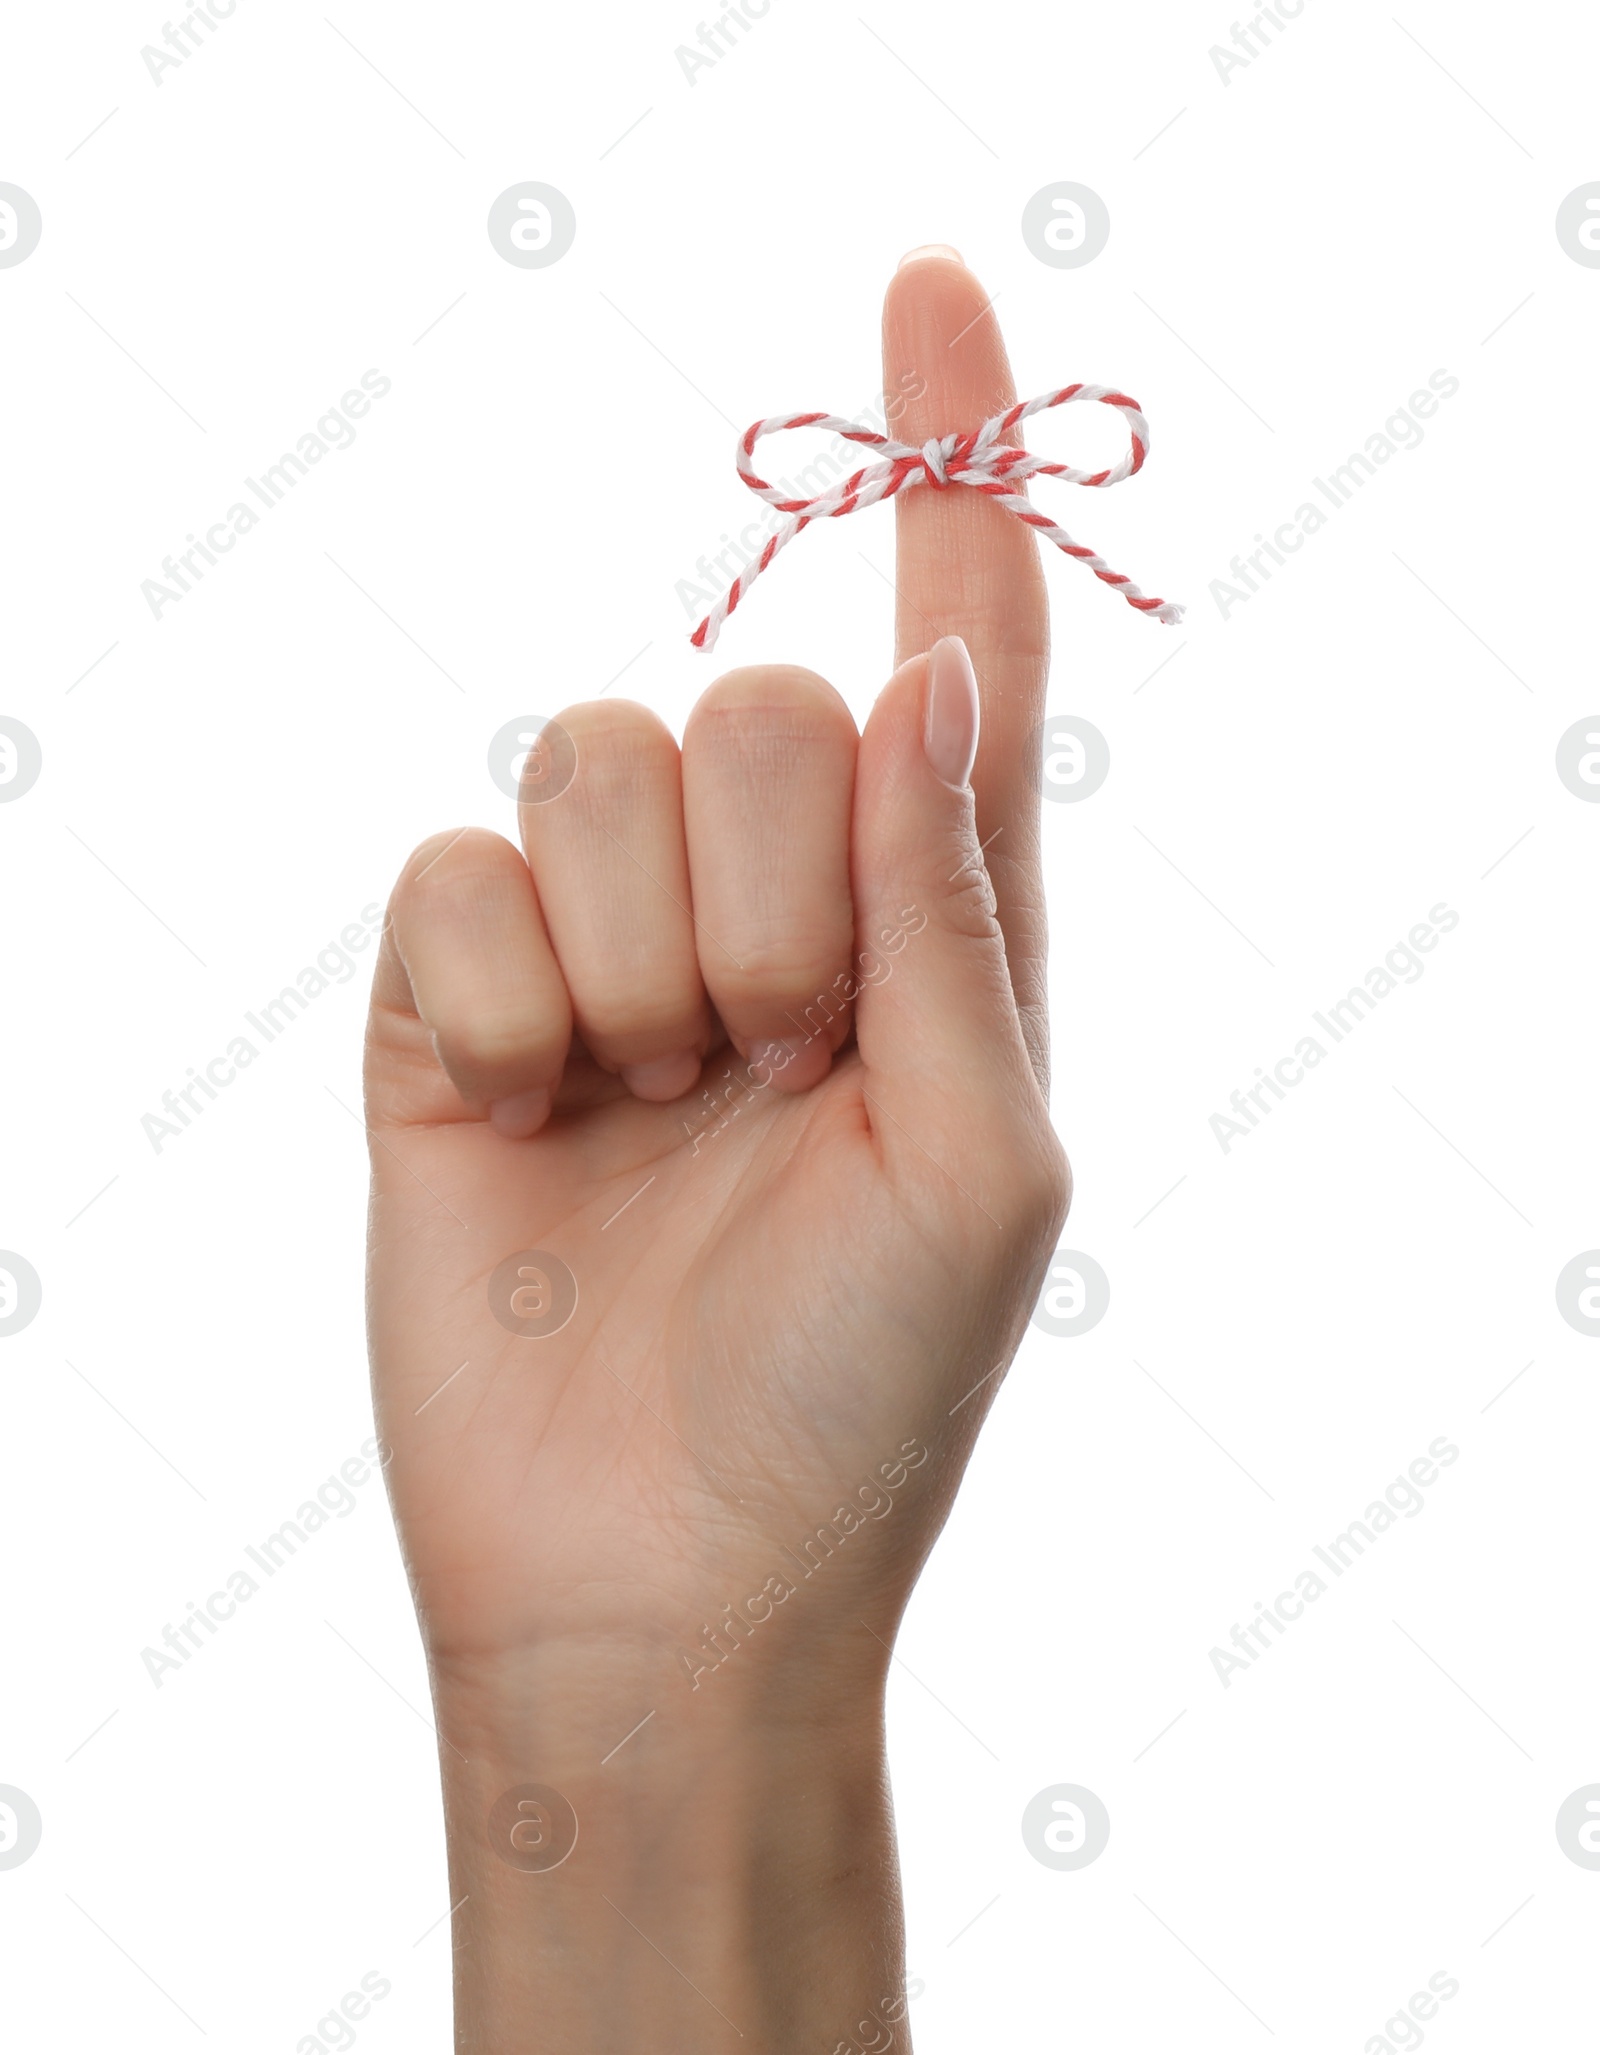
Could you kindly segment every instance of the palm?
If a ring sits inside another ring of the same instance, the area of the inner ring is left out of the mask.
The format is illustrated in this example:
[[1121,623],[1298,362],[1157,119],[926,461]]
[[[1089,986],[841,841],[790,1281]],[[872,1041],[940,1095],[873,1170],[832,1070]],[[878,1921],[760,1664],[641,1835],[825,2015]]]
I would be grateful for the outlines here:
[[[962,1393],[928,1377],[930,1360],[958,1375],[976,1341],[950,1324],[949,1266],[902,1223],[863,1120],[863,1064],[852,1051],[819,1089],[799,1099],[753,1091],[723,1125],[693,1095],[674,1107],[645,1106],[581,1074],[574,1108],[529,1142],[508,1142],[482,1122],[377,1126],[373,1281],[380,1408],[412,1570],[436,1650],[446,1655],[486,1653],[573,1628],[659,1632],[672,1610],[715,1607],[727,1576],[759,1565],[833,1516],[839,1497],[932,1428]],[[508,1253],[555,1252],[578,1280],[579,1310],[557,1335],[529,1339],[506,1332],[490,1306],[489,1281]],[[732,1052],[705,1074],[722,1084]]]

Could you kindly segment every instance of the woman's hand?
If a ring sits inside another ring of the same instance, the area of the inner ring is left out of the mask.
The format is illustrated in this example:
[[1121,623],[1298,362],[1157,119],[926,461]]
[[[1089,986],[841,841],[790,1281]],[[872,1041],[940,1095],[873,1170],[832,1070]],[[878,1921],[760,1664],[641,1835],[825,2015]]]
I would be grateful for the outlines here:
[[[1032,734],[1043,712],[1047,630],[1042,576],[1028,531],[969,492],[926,490],[899,500],[897,669],[859,739],[842,699],[814,674],[768,665],[724,675],[694,708],[681,749],[647,709],[607,700],[564,711],[548,797],[521,804],[521,848],[479,829],[432,838],[397,883],[374,992],[366,1072],[373,1161],[370,1303],[375,1386],[390,1483],[435,1683],[452,1852],[462,2048],[833,2050],[877,2021],[904,2040],[897,1895],[881,1755],[882,1682],[899,1614],[948,1509],[984,1411],[1021,1335],[1067,1206],[1068,1176],[1044,1103],[1043,930]],[[916,253],[894,277],[884,314],[885,392],[905,398],[891,431],[909,442],[975,424],[1015,396],[983,290],[951,253]]]

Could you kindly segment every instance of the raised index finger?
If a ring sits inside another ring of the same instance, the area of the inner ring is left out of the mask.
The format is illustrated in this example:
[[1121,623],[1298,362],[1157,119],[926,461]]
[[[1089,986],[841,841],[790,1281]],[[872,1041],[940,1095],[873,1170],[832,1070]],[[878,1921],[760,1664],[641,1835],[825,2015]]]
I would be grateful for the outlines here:
[[[1017,1002],[1036,1070],[1044,1078],[1047,1058],[1044,962],[1046,931],[1039,853],[1039,803],[1032,735],[1043,716],[1048,660],[1048,610],[1038,544],[1026,526],[971,489],[905,491],[897,497],[896,665],[952,634],[966,642],[976,670],[981,707],[980,743],[973,776],[979,838],[984,841]],[[952,250],[932,249],[910,253],[888,286],[883,316],[883,367],[891,435],[905,444],[974,430],[1017,398],[1003,340],[983,287]]]

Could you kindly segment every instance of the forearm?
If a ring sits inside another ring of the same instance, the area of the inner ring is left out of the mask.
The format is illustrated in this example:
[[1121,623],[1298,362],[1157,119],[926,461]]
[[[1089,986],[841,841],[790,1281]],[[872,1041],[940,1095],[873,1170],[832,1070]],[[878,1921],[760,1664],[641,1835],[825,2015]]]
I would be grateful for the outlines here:
[[[853,1690],[832,1701],[807,1679],[709,1678],[697,1693],[670,1669],[632,1682],[626,1664],[570,1664],[564,1681],[534,1673],[439,1685],[456,1970],[457,2044],[463,2055],[622,2055],[827,2054],[866,2035],[884,2048],[904,2009],[902,1924],[879,1690]],[[543,1796],[529,1796],[518,1827],[517,1787],[560,1793],[577,1822]]]

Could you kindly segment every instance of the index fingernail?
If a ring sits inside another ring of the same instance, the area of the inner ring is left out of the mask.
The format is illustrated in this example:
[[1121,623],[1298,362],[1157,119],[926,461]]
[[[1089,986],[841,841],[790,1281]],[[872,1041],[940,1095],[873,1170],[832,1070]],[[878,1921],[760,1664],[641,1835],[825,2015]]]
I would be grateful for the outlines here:
[[959,263],[963,262],[960,252],[951,246],[942,243],[915,247],[903,256],[897,268],[903,268],[915,261],[926,258],[934,258]]

